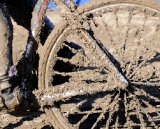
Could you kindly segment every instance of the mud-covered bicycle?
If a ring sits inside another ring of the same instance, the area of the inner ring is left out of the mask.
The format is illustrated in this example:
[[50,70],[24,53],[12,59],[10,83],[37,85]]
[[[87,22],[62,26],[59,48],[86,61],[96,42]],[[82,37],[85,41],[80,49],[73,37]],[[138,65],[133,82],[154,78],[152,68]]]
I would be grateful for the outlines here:
[[[63,21],[56,26],[42,47],[36,51],[39,55],[38,75],[38,90],[33,91],[36,103],[38,102],[44,109],[50,121],[55,128],[74,128],[81,129],[96,128],[159,128],[160,124],[160,115],[159,111],[160,99],[159,95],[160,91],[160,45],[159,41],[160,37],[160,21],[159,16],[160,4],[155,0],[150,1],[146,0],[104,0],[98,1],[94,0],[78,8],[71,0],[67,6],[60,0],[54,0],[60,12]],[[35,6],[32,17],[30,38],[28,43],[24,61],[26,67],[21,69],[22,83],[22,88],[25,95],[29,93],[25,89],[26,85],[31,85],[30,75],[35,69],[30,65],[35,54],[33,50],[39,41],[39,32],[42,24],[42,20],[44,16],[48,0],[38,0],[40,4]],[[27,73],[23,71],[30,71]]]

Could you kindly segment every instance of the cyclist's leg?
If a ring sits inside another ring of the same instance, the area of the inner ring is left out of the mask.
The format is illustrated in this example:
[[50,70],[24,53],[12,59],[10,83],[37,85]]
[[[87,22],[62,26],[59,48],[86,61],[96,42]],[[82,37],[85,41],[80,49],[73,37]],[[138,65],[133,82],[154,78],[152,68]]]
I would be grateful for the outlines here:
[[[0,105],[4,105],[9,109],[14,109],[19,103],[22,97],[21,96],[18,88],[14,88],[14,80],[12,74],[10,77],[8,74],[9,69],[12,64],[12,43],[13,29],[12,24],[10,18],[8,14],[7,8],[5,5],[4,1],[2,2],[0,2]],[[2,100],[3,98],[3,102]]]
[[13,29],[11,21],[7,11],[7,9],[4,2],[0,2],[0,79],[4,79],[8,77],[8,73],[9,69],[12,64],[12,43]]
[[32,12],[37,0],[6,0],[6,4],[8,8],[9,14],[17,24],[22,26],[28,30],[30,29],[30,25],[32,16]]

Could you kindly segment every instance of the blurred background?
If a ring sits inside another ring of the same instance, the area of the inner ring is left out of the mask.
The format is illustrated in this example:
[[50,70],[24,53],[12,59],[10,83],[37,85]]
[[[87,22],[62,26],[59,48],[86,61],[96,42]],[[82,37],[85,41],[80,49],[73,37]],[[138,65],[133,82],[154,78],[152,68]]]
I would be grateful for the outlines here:
[[[57,8],[55,4],[53,2],[49,2],[48,8],[47,11],[50,11],[57,10]],[[79,6],[91,1],[92,0],[72,0]],[[160,0],[156,0],[159,2],[160,2]],[[66,2],[67,4],[67,0],[65,0]]]
[[[57,9],[56,5],[52,2],[49,2],[48,8],[47,11],[50,11],[57,10]],[[92,0],[72,0],[79,6],[91,1]],[[67,3],[67,0],[64,1]]]

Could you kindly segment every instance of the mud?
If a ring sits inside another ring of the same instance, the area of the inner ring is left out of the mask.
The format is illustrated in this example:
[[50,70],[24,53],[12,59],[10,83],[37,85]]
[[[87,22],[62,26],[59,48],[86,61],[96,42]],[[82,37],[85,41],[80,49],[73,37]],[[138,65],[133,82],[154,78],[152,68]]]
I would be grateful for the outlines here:
[[17,129],[25,128],[28,129],[26,128],[37,129],[53,129],[53,128],[48,121],[47,117],[44,112],[36,111],[38,112],[30,112],[28,113],[24,116],[16,116],[16,117],[14,116],[19,114],[17,113],[18,114],[13,114],[11,115],[7,113],[1,113],[0,116],[0,128],[3,129],[14,129],[12,128]]
[[[114,7],[109,5],[104,7],[100,7],[90,12],[91,14],[82,26],[89,31],[86,32],[79,29],[75,30],[75,26],[81,26],[76,23],[72,26],[67,28],[59,34],[59,38],[57,40],[51,39],[55,44],[49,55],[46,74],[46,83],[49,87],[53,87],[55,93],[57,97],[58,101],[49,113],[50,114],[54,114],[57,119],[64,119],[63,123],[52,121],[52,124],[58,123],[58,127],[64,126],[62,127],[68,126],[71,128],[104,128],[108,127],[115,128],[158,128],[160,124],[159,121],[159,85],[160,87],[159,78],[160,76],[158,72],[160,68],[159,61],[160,46],[159,42],[159,18],[157,14],[154,10],[148,8],[144,9],[143,6],[134,7],[131,5],[122,4],[122,5],[117,4]],[[82,48],[78,51],[72,43],[78,44]]]
[[[15,117],[8,114],[1,114],[0,116],[3,120],[2,128],[51,128],[50,123],[56,128],[79,128],[83,129],[96,128],[154,128],[159,128],[160,124],[159,120],[160,96],[159,98],[160,89],[160,48],[159,39],[160,32],[159,28],[160,20],[157,13],[154,10],[140,6],[136,8],[131,5],[123,5],[108,6],[91,11],[92,17],[88,17],[82,27],[88,29],[85,33],[81,30],[74,28],[81,26],[77,23],[73,23],[74,25],[61,31],[56,32],[59,38],[50,38],[51,42],[46,49],[50,50],[47,59],[47,64],[45,68],[46,72],[45,76],[46,92],[48,93],[46,99],[56,96],[57,98],[52,109],[45,109],[48,116],[42,111],[35,112],[23,117]],[[14,64],[19,60],[25,48],[18,45],[24,38],[24,43],[27,38],[27,31],[23,31],[19,36],[23,36],[20,41],[18,37],[13,41],[17,43],[14,50]],[[62,20],[58,16],[57,20]],[[59,22],[54,21],[56,25]]]

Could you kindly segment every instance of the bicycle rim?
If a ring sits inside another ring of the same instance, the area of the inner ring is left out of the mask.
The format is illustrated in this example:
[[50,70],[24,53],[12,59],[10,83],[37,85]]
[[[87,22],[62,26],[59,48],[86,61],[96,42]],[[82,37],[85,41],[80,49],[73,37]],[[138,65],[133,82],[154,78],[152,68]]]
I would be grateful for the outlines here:
[[[99,2],[93,1],[87,5],[81,6],[78,11],[84,10],[79,14],[89,16],[88,20],[81,26],[90,32],[98,42],[100,39],[100,41],[109,53],[114,56],[117,63],[115,67],[119,67],[121,72],[129,82],[129,86],[125,89],[117,88],[117,87],[109,91],[104,91],[102,90],[98,92],[82,95],[80,94],[75,97],[70,97],[54,103],[53,106],[46,110],[52,124],[56,128],[81,128],[85,129],[92,128],[148,128],[146,127],[154,128],[158,128],[160,124],[159,119],[160,115],[159,112],[160,76],[160,67],[159,63],[160,59],[160,50],[159,37],[160,33],[159,26],[160,25],[159,12],[158,2],[138,1],[130,1],[122,0],[118,2],[110,0],[106,1],[105,0]],[[62,85],[73,89],[78,87],[78,85],[83,84],[85,88],[92,87],[101,87],[101,85],[114,86],[117,80],[114,73],[110,69],[110,68],[98,51],[96,51],[94,47],[90,47],[83,35],[79,34],[79,29],[76,25],[68,26],[65,23],[58,31],[52,32],[46,44],[46,52],[40,64],[43,64],[41,68],[39,81],[40,89],[46,88],[52,86],[57,88],[57,92],[61,93],[63,92],[67,92],[66,89],[61,89]]]

